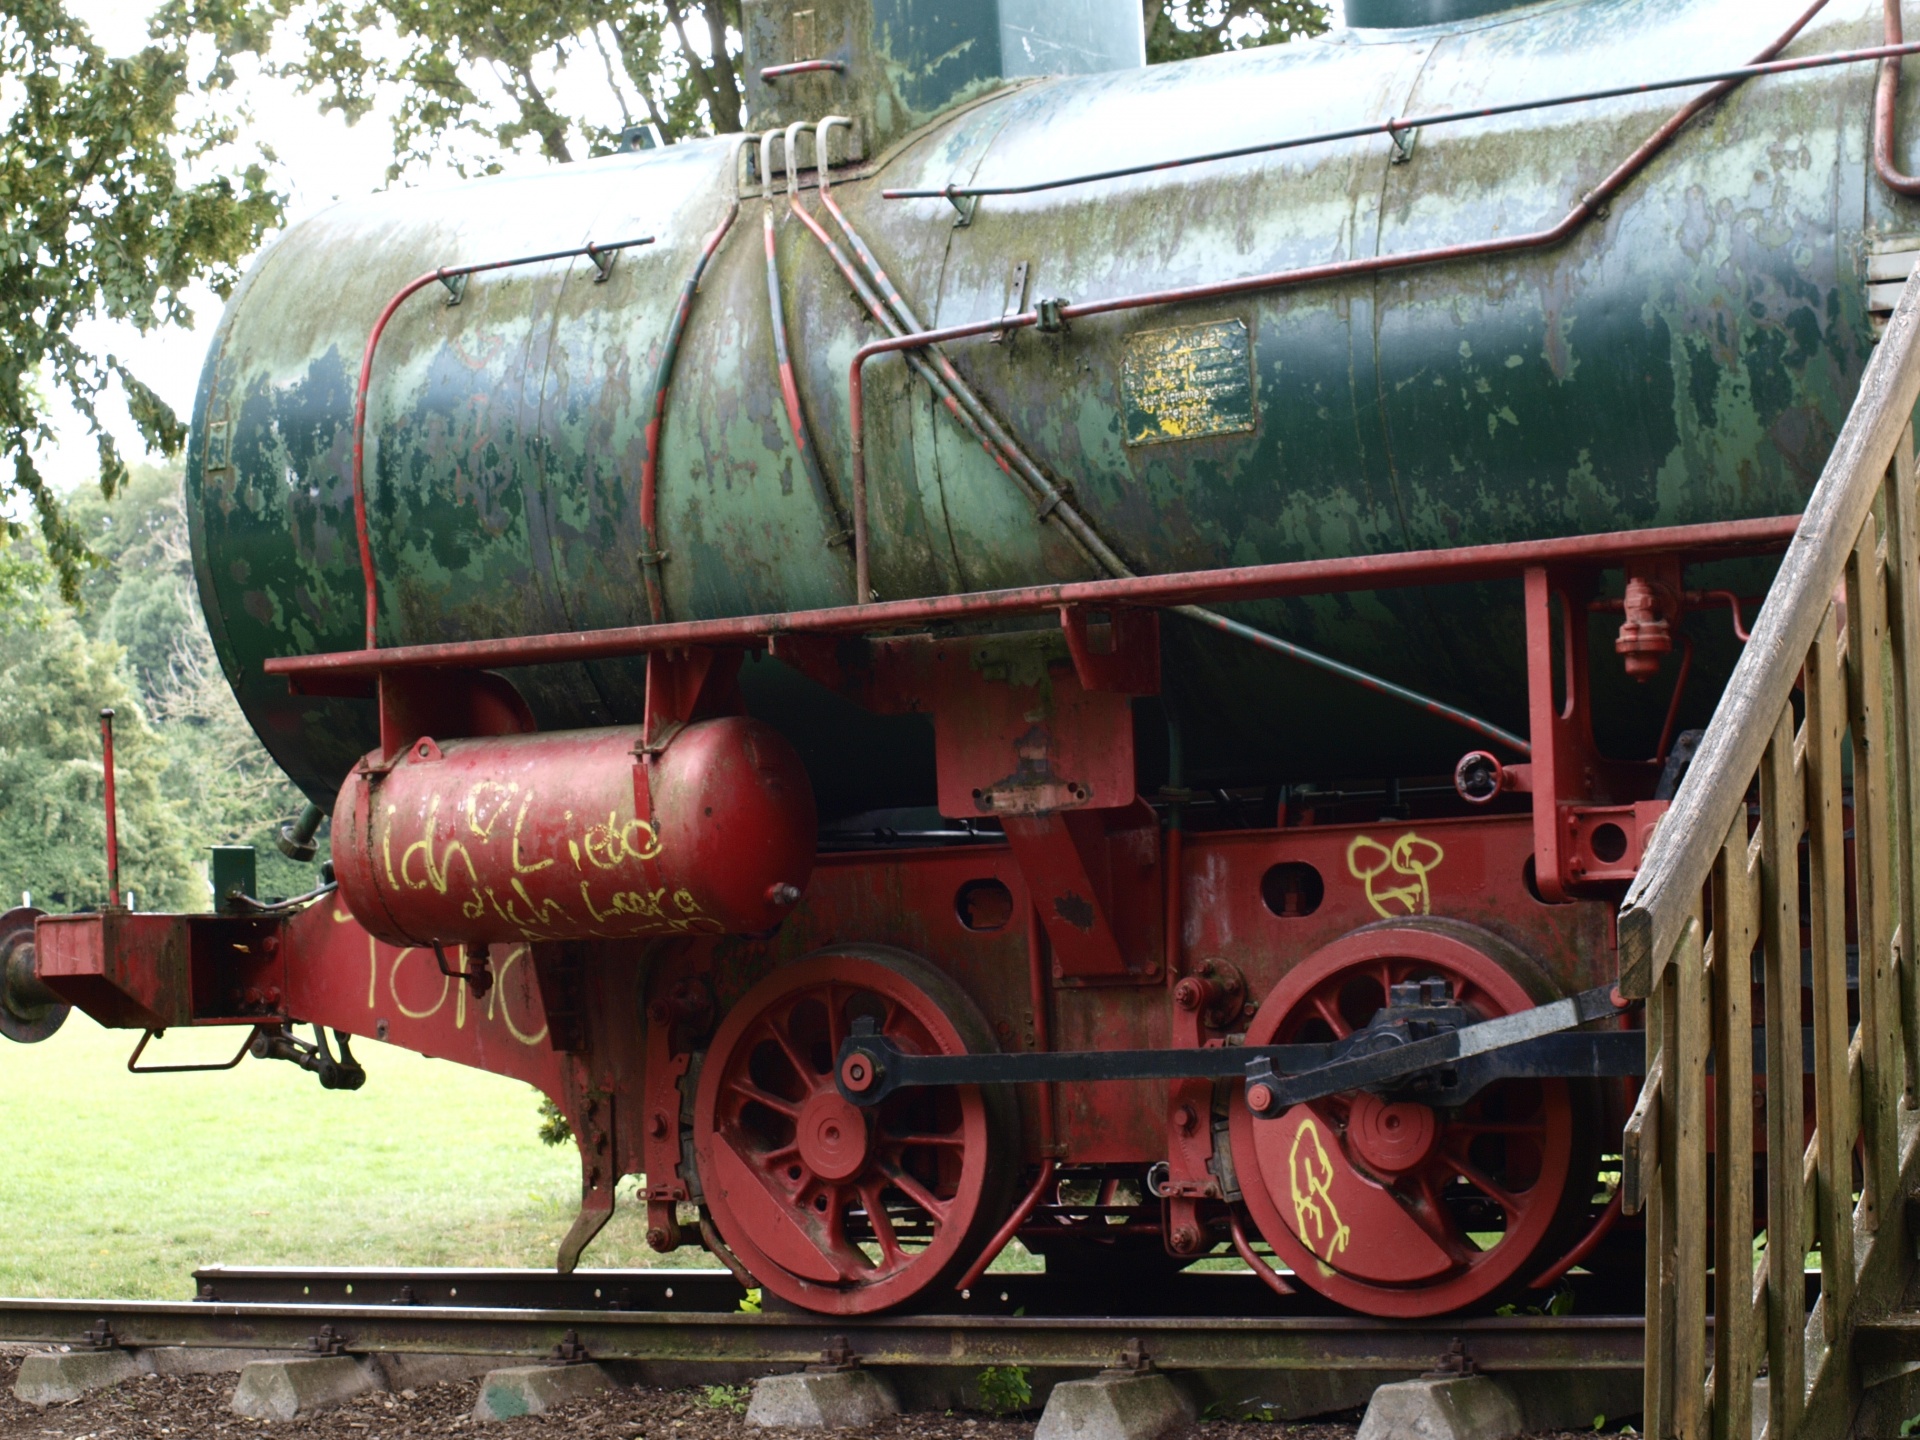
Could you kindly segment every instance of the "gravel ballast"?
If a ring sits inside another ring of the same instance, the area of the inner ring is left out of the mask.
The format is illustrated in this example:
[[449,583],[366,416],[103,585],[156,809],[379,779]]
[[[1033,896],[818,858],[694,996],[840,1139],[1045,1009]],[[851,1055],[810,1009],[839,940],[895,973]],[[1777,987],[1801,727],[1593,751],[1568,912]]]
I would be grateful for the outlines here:
[[[278,1440],[412,1440],[458,1436],[489,1440],[786,1440],[820,1440],[819,1432],[752,1429],[729,1401],[744,1404],[744,1390],[710,1397],[705,1390],[619,1387],[602,1399],[565,1406],[546,1414],[480,1424],[471,1418],[479,1383],[442,1383],[396,1393],[370,1393],[330,1411],[279,1423],[246,1419],[230,1410],[236,1375],[145,1376],[70,1403],[37,1409],[13,1398],[18,1354],[0,1356],[0,1436],[8,1440],[151,1440],[151,1436],[189,1440],[270,1435]],[[864,1432],[875,1440],[1032,1440],[1037,1415],[1003,1419],[957,1412],[907,1414]],[[1319,1421],[1274,1422],[1206,1421],[1168,1440],[1354,1440],[1360,1416],[1356,1413]],[[1539,1440],[1574,1440],[1570,1437],[1535,1437]]]

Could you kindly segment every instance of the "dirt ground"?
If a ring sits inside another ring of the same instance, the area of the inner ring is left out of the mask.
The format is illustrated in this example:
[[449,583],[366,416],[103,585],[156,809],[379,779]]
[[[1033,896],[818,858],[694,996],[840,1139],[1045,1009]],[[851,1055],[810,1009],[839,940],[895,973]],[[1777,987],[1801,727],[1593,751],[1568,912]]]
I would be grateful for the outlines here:
[[[0,1356],[0,1436],[7,1440],[144,1440],[150,1437],[244,1437],[270,1432],[275,1440],[422,1440],[428,1437],[467,1436],[489,1440],[725,1440],[816,1440],[812,1433],[750,1430],[738,1409],[739,1391],[710,1398],[705,1390],[622,1389],[603,1399],[566,1406],[549,1414],[481,1425],[471,1419],[478,1383],[443,1383],[393,1394],[371,1394],[309,1418],[275,1424],[243,1418],[230,1411],[235,1376],[143,1377],[72,1403],[37,1409],[14,1398],[12,1388],[18,1357]],[[907,1415],[869,1432],[873,1440],[1031,1440],[1036,1416],[999,1419],[950,1411]],[[1355,1413],[1316,1421],[1256,1423],[1219,1421],[1202,1423],[1168,1440],[1354,1440],[1360,1415]],[[1533,1440],[1577,1440],[1572,1435]]]

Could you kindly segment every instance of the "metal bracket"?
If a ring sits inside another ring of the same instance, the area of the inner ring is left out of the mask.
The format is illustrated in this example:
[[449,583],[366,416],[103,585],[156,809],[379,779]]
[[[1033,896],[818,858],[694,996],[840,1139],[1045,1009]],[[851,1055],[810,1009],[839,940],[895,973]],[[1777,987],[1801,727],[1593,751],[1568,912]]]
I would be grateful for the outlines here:
[[1386,132],[1392,144],[1392,152],[1389,158],[1390,164],[1404,164],[1412,159],[1419,134],[1418,127],[1395,127],[1390,122]]
[[226,1071],[237,1067],[252,1049],[260,1027],[256,1026],[250,1028],[238,1052],[227,1062],[150,1066],[142,1067],[137,1063],[149,1042],[164,1035],[164,1029],[146,1029],[127,1062],[129,1073],[141,1074],[188,1073]]
[[1057,334],[1066,332],[1069,324],[1061,311],[1072,302],[1064,297],[1049,297],[1036,301],[1035,309],[1038,317],[1036,328],[1043,333]]
[[448,297],[444,303],[449,307],[458,306],[462,302],[470,275],[465,271],[449,275],[444,274],[438,277],[448,292]]
[[592,1363],[592,1357],[578,1336],[577,1331],[569,1329],[555,1347],[548,1363],[559,1366],[578,1365]]
[[956,193],[957,187],[950,184],[942,193],[959,215],[954,224],[954,228],[964,228],[971,225],[979,202],[978,195],[963,195]]
[[589,243],[585,248],[585,253],[596,268],[597,274],[594,283],[599,284],[605,283],[611,276],[618,254],[618,250],[601,249]]
[[862,1357],[852,1349],[845,1335],[834,1335],[829,1338],[818,1362],[807,1367],[807,1374],[821,1374],[846,1373],[860,1368]]
[[345,1355],[347,1351],[346,1337],[335,1330],[331,1324],[323,1324],[317,1333],[309,1338],[306,1345],[307,1350],[318,1356],[327,1357],[336,1357]]
[[1466,1349],[1462,1338],[1456,1337],[1452,1340],[1449,1350],[1439,1358],[1435,1368],[1425,1373],[1422,1378],[1447,1379],[1468,1377],[1478,1373],[1476,1363]]
[[1155,1366],[1140,1337],[1130,1337],[1112,1365],[1106,1370],[1106,1374],[1116,1376],[1137,1376],[1151,1373]]
[[467,969],[455,970],[448,963],[441,943],[435,941],[432,945],[440,973],[447,978],[460,981],[467,985],[475,1001],[485,997],[493,986],[494,977],[490,967],[490,957],[486,946],[468,946]]
[[[1009,286],[1006,302],[1003,308],[1002,320],[1009,324],[1025,311],[1030,265],[1026,260],[1016,263]],[[991,344],[1009,344],[1018,332],[1010,327],[996,332],[988,338]]]
[[120,1342],[109,1321],[104,1317],[96,1320],[94,1324],[76,1343],[76,1348],[83,1348],[94,1351],[107,1351],[120,1348]]

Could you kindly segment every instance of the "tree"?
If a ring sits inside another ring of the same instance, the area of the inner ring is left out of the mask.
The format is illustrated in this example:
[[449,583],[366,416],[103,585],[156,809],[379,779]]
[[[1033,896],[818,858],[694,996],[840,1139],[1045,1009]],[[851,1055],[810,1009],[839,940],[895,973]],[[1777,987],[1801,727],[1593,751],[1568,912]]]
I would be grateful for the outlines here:
[[1322,33],[1328,26],[1328,7],[1310,0],[1141,0],[1149,63],[1174,61],[1233,49],[1279,43]]
[[104,786],[98,714],[102,705],[114,708],[118,824],[121,853],[120,883],[145,907],[197,908],[205,903],[205,886],[197,883],[180,798],[162,782],[168,768],[162,745],[118,668],[115,647],[87,636],[63,605],[31,606],[0,635],[0,898],[11,904],[25,891],[44,909],[95,907],[106,899]]
[[[394,142],[393,179],[441,160],[462,173],[494,172],[516,151],[561,164],[614,149],[624,128],[650,122],[667,141],[739,130],[744,121],[740,67],[739,0],[555,0],[504,7],[487,0],[169,0],[156,17],[156,29],[171,35],[211,34],[225,57],[249,52],[351,121],[362,119],[383,95],[390,99]],[[591,116],[561,98],[592,87],[605,101]]]
[[[554,0],[504,7],[484,0],[170,0],[156,24],[175,35],[199,31],[216,35],[224,55],[250,52],[354,122],[368,114],[383,93],[391,98],[395,179],[440,161],[463,173],[496,171],[516,151],[561,164],[614,149],[623,128],[649,121],[667,141],[740,130],[744,122],[739,0]],[[1314,35],[1326,27],[1326,9],[1312,0],[1142,0],[1150,63]],[[587,114],[577,102],[589,89],[605,97],[596,114]]]
[[303,893],[315,884],[315,867],[286,860],[272,843],[280,823],[295,817],[306,803],[260,744],[236,702],[212,648],[193,579],[181,468],[134,466],[129,481],[112,500],[81,495],[72,507],[72,521],[101,563],[83,582],[80,622],[90,635],[115,647],[118,665],[161,741],[166,792],[193,798],[185,821],[195,870],[213,845],[252,845],[257,853],[258,893],[264,897]]
[[144,441],[155,450],[174,454],[185,441],[185,423],[115,355],[97,353],[75,340],[76,327],[97,316],[127,322],[141,330],[191,320],[184,291],[203,280],[223,296],[282,209],[261,154],[222,174],[212,170],[234,160],[239,137],[235,120],[189,115],[190,74],[186,36],[158,39],[131,57],[109,57],[58,0],[16,0],[0,13],[0,228],[0,444],[9,467],[0,473],[0,542],[17,540],[28,528],[10,516],[23,501],[34,510],[50,564],[64,595],[76,595],[87,556],[84,544],[33,460],[36,447],[54,440],[48,386],[62,392],[88,426],[97,446],[101,487],[110,496],[126,477],[125,464],[98,411],[104,395],[116,381]]

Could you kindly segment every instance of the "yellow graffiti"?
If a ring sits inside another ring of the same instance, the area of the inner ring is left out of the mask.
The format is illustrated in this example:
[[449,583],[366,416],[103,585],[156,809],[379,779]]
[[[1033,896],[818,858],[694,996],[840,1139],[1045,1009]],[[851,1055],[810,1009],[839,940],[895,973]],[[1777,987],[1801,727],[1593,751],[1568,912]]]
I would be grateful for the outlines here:
[[[517,783],[504,784],[492,781],[482,781],[473,786],[466,797],[462,807],[466,813],[468,827],[472,834],[483,840],[490,840],[493,826],[518,788]],[[483,820],[483,807],[490,798],[494,802],[486,808]]]
[[494,999],[499,999],[499,1016],[514,1039],[523,1045],[533,1046],[542,1042],[548,1034],[548,1028],[544,1021],[537,1032],[532,1034],[525,1033],[515,1024],[511,1009],[506,999],[508,993],[507,976],[515,961],[526,955],[526,946],[510,949],[497,972],[496,982],[489,995],[488,1017],[492,1019]]
[[397,981],[401,966],[410,956],[427,953],[412,947],[396,950],[389,972],[388,983],[389,993],[400,1013],[408,1019],[421,1020],[432,1018],[444,1005],[449,993],[450,978],[442,974],[440,989],[432,1004],[426,1008],[417,1010],[410,1007],[400,997]]
[[614,869],[629,859],[640,862],[652,861],[662,853],[663,845],[652,825],[637,818],[620,824],[615,813],[610,811],[606,823],[589,826],[582,837],[581,847],[588,861],[600,869]]
[[[1430,913],[1431,899],[1429,876],[1444,861],[1444,852],[1438,844],[1409,831],[1388,846],[1366,836],[1356,836],[1347,849],[1347,863],[1351,876],[1363,882],[1368,900],[1377,914],[1385,918]],[[1402,879],[1403,883],[1376,883],[1389,873]]]
[[[431,888],[440,895],[446,895],[455,857],[466,864],[470,883],[477,883],[478,874],[466,846],[457,839],[450,840],[436,858],[435,843],[440,796],[436,794],[430,799],[422,837],[402,851],[398,875],[399,882],[415,890]],[[412,863],[418,856],[423,877],[415,880]]]
[[[496,915],[525,939],[537,940],[580,929],[569,903],[550,897],[536,898],[518,877],[533,876],[558,864],[559,854],[529,854],[524,828],[536,791],[513,781],[482,780],[473,784],[462,798],[448,802],[450,815],[442,816],[442,796],[430,797],[411,844],[395,805],[387,804],[374,827],[387,883],[395,890],[431,891],[456,904],[467,921]],[[623,936],[650,933],[722,933],[725,927],[705,914],[691,892],[626,888],[646,879],[631,867],[648,865],[662,856],[665,846],[653,823],[609,809],[603,821],[582,827],[570,809],[564,812],[568,831],[558,838],[576,870],[596,881],[602,872],[614,872],[612,895],[582,884],[582,897],[594,921],[610,926],[600,933]],[[498,848],[505,848],[508,873],[498,889],[479,880],[482,869],[498,874]],[[470,846],[482,847],[479,859]]]
[[1341,1220],[1331,1194],[1334,1171],[1313,1117],[1303,1118],[1294,1135],[1289,1155],[1289,1181],[1297,1235],[1320,1259],[1329,1260],[1347,1248],[1352,1233]]
[[595,905],[588,882],[583,880],[580,885],[582,901],[594,922],[604,924],[609,921],[636,918],[651,922],[639,927],[621,925],[614,934],[649,934],[724,933],[724,926],[705,913],[691,892],[683,888],[671,894],[671,902],[678,914],[670,914],[663,903],[670,897],[666,888],[617,892],[607,901],[608,908],[604,911]]
[[535,873],[552,865],[555,861],[550,857],[531,864],[524,862],[521,856],[521,833],[528,807],[534,795],[530,789],[522,799],[514,824],[511,847],[510,858],[516,874],[523,875]]

